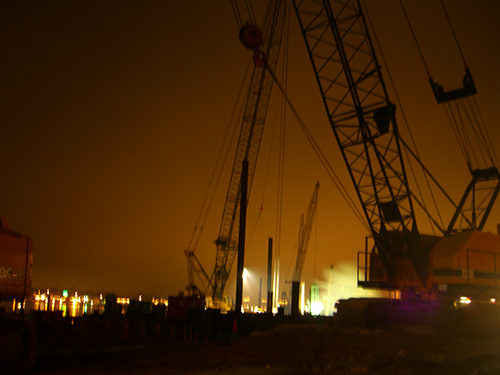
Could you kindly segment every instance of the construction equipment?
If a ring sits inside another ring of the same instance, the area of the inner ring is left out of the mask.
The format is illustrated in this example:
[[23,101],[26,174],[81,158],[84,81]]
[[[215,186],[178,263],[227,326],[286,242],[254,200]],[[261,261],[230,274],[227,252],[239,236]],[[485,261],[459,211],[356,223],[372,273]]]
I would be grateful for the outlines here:
[[260,37],[257,28],[253,25],[246,25],[240,33],[246,47],[254,49],[254,58],[255,64],[252,75],[234,162],[223,212],[219,235],[216,241],[217,248],[215,266],[214,270],[210,277],[204,270],[192,249],[185,251],[188,260],[189,288],[192,292],[198,289],[193,282],[195,273],[203,284],[203,290],[200,294],[204,295],[209,306],[218,307],[224,299],[224,290],[228,279],[238,250],[239,230],[239,219],[240,183],[242,171],[242,164],[244,160],[248,161],[248,197],[250,193],[257,160],[273,83],[273,75],[272,71],[276,68],[281,42],[286,5],[286,0],[272,0],[269,4]]
[[[363,209],[374,243],[371,253],[367,248],[361,258],[360,267],[366,277],[358,282],[363,286],[399,290],[426,298],[434,298],[438,292],[446,290],[458,293],[466,287],[474,286],[479,293],[496,286],[498,276],[496,262],[500,254],[499,236],[479,232],[488,216],[499,189],[499,176],[497,168],[471,169],[473,178],[447,229],[442,228],[442,236],[425,236],[420,233],[416,219],[415,202],[420,203],[410,189],[402,151],[403,146],[396,119],[396,107],[390,100],[359,0],[316,1],[312,0],[294,0],[293,3],[307,47],[329,120]],[[446,102],[475,94],[475,88],[468,80],[466,89],[436,96],[438,102]],[[476,184],[484,182],[493,183],[484,206],[479,211],[480,204],[475,201]],[[466,225],[459,228],[454,227],[459,217]],[[478,212],[482,215],[480,223],[476,225]],[[464,203],[472,199],[470,206]]]
[[11,231],[4,219],[0,218],[0,373],[22,374],[28,371],[33,365],[38,349],[38,341],[36,332],[28,320],[24,319],[25,301],[31,291],[33,263],[32,241],[30,237]]
[[315,186],[315,188],[309,204],[306,218],[304,222],[304,215],[301,215],[298,243],[297,258],[292,279],[292,299],[291,312],[293,316],[297,316],[299,313],[299,298],[300,286],[302,271],[308,247],[313,224],[316,213],[317,204],[319,189],[319,181]]

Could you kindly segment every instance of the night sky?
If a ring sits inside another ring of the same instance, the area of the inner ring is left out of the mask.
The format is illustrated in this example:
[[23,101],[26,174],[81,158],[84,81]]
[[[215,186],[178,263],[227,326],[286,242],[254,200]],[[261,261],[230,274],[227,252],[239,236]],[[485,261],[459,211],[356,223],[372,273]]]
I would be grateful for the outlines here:
[[[1,165],[0,214],[14,230],[32,237],[34,246],[34,287],[162,296],[176,294],[187,286],[187,265],[183,251],[188,246],[251,55],[238,41],[238,29],[229,1],[98,1],[4,1],[0,3],[1,77],[0,119],[1,123],[0,150]],[[282,286],[292,276],[300,217],[305,212],[317,180],[321,183],[316,220],[302,278],[308,283],[324,280],[324,271],[331,265],[355,280],[356,252],[363,250],[366,232],[341,198],[290,113],[287,118],[283,203],[280,248]],[[471,179],[443,110],[435,103],[425,71],[397,0],[365,0],[399,96],[423,160],[456,202]],[[445,4],[478,90],[477,99],[494,145],[500,142],[497,111],[500,82],[500,2],[493,0],[447,0]],[[261,276],[266,286],[267,238],[277,238],[277,137],[274,123],[277,101],[272,99],[249,207],[246,262],[251,278],[244,292],[255,298]],[[352,186],[325,114],[295,14],[291,14],[288,88],[291,101],[348,189]],[[463,64],[438,0],[404,1],[433,78],[451,89],[461,85]],[[208,273],[213,272],[217,237],[232,164],[232,151],[196,252]],[[493,232],[500,221],[500,205],[496,203],[486,230]],[[263,19],[264,0],[254,2],[258,20]],[[233,290],[234,270],[229,291]],[[422,222],[421,232],[428,230]]]

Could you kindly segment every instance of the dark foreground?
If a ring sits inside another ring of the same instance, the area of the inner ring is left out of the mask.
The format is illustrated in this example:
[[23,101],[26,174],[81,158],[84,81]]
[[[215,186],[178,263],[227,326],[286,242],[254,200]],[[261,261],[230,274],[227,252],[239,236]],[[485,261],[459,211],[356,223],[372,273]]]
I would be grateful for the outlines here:
[[309,320],[293,324],[289,323],[279,324],[265,331],[256,331],[242,335],[232,334],[229,339],[197,340],[180,337],[138,340],[134,339],[103,344],[77,342],[61,347],[42,347],[31,373],[40,375],[113,374],[282,374],[450,374],[460,375],[500,374],[500,336],[496,325],[489,326],[482,318],[454,327],[439,327],[424,324],[377,328],[345,327],[323,321]]

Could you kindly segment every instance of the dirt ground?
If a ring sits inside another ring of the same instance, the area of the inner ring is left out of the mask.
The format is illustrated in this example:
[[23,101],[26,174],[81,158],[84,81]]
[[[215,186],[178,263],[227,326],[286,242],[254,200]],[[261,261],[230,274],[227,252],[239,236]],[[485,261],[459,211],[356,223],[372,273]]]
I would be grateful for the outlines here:
[[147,374],[151,375],[170,374],[348,374],[450,374],[461,375],[500,374],[500,334],[486,330],[476,330],[472,327],[441,331],[432,326],[418,325],[387,329],[345,328],[330,326],[283,324],[270,331],[253,333],[224,343],[214,342],[193,344],[177,343],[152,343],[109,345],[104,347],[86,346],[47,351],[41,350],[31,374],[43,375],[110,374]]

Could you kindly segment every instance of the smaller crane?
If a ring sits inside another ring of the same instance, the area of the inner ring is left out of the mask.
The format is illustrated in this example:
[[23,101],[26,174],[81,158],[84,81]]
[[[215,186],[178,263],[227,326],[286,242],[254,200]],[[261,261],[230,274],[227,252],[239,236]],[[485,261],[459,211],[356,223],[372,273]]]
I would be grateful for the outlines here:
[[299,299],[300,281],[303,267],[306,255],[313,224],[316,213],[317,203],[319,188],[319,181],[315,186],[315,188],[309,204],[306,218],[304,222],[304,215],[301,216],[298,244],[297,258],[292,280],[292,302],[291,308],[292,316],[297,316],[299,311]]

